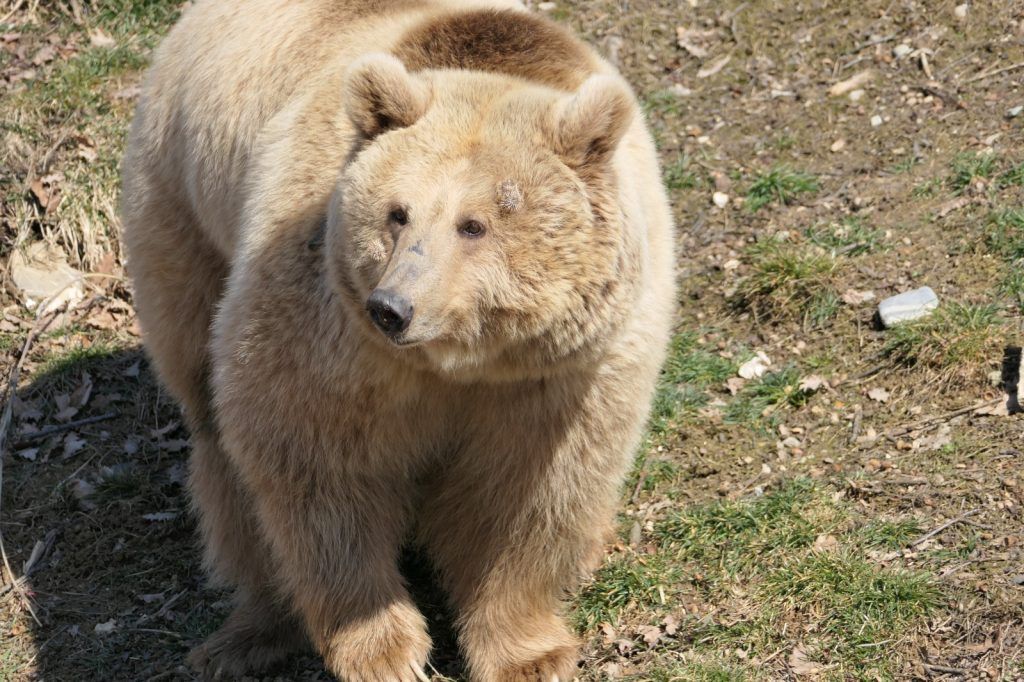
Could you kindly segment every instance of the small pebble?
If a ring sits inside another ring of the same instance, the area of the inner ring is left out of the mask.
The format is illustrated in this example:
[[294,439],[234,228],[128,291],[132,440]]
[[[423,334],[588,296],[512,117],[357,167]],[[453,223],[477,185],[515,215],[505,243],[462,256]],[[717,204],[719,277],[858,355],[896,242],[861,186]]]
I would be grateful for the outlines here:
[[688,96],[692,94],[692,89],[686,87],[679,83],[675,83],[669,88],[671,92],[677,96],[683,97]]
[[843,139],[837,139],[830,147],[830,151],[834,153],[838,152],[844,149],[846,145],[846,141]]
[[879,115],[875,115],[870,118],[870,123],[872,127],[878,127],[882,125],[883,121],[882,117]]
[[558,5],[554,2],[540,2],[537,6],[538,10],[542,11],[547,12],[553,11]]
[[1024,111],[1024,105],[1018,105],[1006,111],[1006,118],[1015,118],[1021,115]]
[[901,43],[893,48],[893,54],[897,59],[901,59],[906,56],[910,54],[914,49],[905,43]]
[[967,16],[968,10],[968,3],[957,5],[954,9],[954,15],[959,19],[963,19]]
[[724,208],[728,204],[730,199],[728,195],[723,192],[714,192],[712,198],[713,202],[716,206],[720,208]]
[[852,102],[856,102],[862,99],[865,94],[865,90],[861,89],[855,89],[849,93],[848,97]]

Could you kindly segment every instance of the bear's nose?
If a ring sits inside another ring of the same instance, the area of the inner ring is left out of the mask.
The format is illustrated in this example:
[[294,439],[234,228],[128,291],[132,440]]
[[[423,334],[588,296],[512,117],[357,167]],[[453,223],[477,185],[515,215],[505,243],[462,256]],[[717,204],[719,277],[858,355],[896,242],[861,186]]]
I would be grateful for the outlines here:
[[413,306],[403,297],[389,290],[376,289],[372,292],[367,301],[366,308],[375,325],[392,339],[409,327],[413,314]]

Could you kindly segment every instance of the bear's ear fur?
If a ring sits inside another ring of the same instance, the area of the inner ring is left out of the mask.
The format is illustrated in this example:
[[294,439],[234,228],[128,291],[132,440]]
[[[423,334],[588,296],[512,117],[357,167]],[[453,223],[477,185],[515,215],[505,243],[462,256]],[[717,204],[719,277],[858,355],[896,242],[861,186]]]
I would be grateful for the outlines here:
[[626,86],[613,76],[595,75],[588,78],[575,94],[566,97],[556,105],[554,128],[552,133],[554,150],[570,167],[579,168],[602,163],[611,157],[636,114],[633,98]]
[[429,100],[429,89],[426,82],[409,74],[402,62],[390,55],[382,53],[371,53],[358,59],[348,68],[345,79],[344,100],[348,115],[358,132],[367,140],[387,131],[412,125],[425,113]]

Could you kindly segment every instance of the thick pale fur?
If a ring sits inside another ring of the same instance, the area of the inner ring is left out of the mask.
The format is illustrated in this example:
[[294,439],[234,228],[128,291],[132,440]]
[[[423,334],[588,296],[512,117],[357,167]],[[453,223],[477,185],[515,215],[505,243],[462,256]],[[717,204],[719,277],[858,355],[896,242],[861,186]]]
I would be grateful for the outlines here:
[[[674,298],[672,226],[655,153],[631,93],[611,67],[565,31],[509,3],[351,0],[198,0],[164,42],[146,81],[124,164],[124,237],[147,349],[160,376],[183,407],[193,433],[191,488],[211,573],[237,590],[238,605],[221,630],[193,652],[190,660],[206,674],[235,674],[270,664],[309,641],[342,680],[416,680],[431,644],[396,564],[401,544],[413,538],[428,551],[458,613],[461,644],[474,681],[571,680],[576,666],[576,640],[560,616],[561,599],[599,559],[624,473],[641,435],[671,322]],[[396,344],[375,329],[363,305],[377,286],[400,292],[414,304],[413,323]],[[475,239],[457,231],[470,218],[487,229]],[[408,212],[407,225],[388,218],[397,207]]]

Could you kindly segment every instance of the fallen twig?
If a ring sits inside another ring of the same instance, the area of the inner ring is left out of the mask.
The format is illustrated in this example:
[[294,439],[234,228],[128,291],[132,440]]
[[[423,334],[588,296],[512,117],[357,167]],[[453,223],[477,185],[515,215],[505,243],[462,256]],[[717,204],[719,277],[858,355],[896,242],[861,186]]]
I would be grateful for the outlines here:
[[132,627],[136,629],[140,626],[151,620],[154,620],[159,618],[166,614],[169,610],[182,596],[186,594],[187,590],[183,590],[167,599],[157,611],[151,615],[149,614],[145,614],[135,621]]
[[994,70],[995,71],[984,72],[973,77],[967,80],[966,83],[971,83],[985,79],[1011,71],[1024,68],[1024,62],[1018,63]]
[[47,426],[37,432],[26,434],[19,440],[12,443],[12,448],[16,449],[49,436],[90,424],[114,418],[120,415],[116,410],[99,415],[92,416],[62,424]]
[[629,503],[631,505],[635,505],[639,497],[646,482],[647,476],[647,460],[645,459],[638,474],[638,480],[630,498]]
[[856,46],[853,48],[843,53],[842,56],[845,56],[856,53],[866,48],[885,43],[893,40],[898,36],[895,34],[888,36],[873,38]]
[[29,558],[25,563],[22,576],[17,579],[0,587],[0,597],[15,588],[15,582],[23,586],[27,581],[27,578],[35,571],[41,559],[48,553],[56,538],[58,530],[54,529],[47,533],[43,540],[37,541]]
[[908,545],[911,548],[919,545],[950,527],[958,523],[962,522],[966,519],[983,511],[982,508],[976,508],[944,523],[915,540]]
[[18,0],[14,5],[11,10],[0,19],[0,24],[3,24],[15,14],[19,11],[24,3],[24,0]]
[[[0,515],[2,515],[3,469],[3,454],[5,450],[6,437],[11,421],[13,406],[13,400],[17,387],[21,368],[35,339],[46,329],[64,308],[59,308],[39,319],[26,339],[17,360],[11,370],[4,393],[4,409],[0,421]],[[35,622],[41,624],[30,599],[23,589],[19,579],[12,570],[3,540],[2,531],[0,529],[0,556],[13,588],[21,598]]]
[[956,674],[962,676],[967,674],[967,670],[948,666],[930,664],[924,663],[923,666],[928,672],[952,674]]
[[863,410],[860,405],[857,405],[855,412],[850,435],[848,440],[848,444],[852,445],[856,443],[857,439],[860,435],[862,426]]
[[944,414],[923,419],[911,424],[886,433],[887,438],[893,438],[936,424],[947,421],[955,417],[980,409],[993,406],[1005,399],[1001,397],[1000,398],[979,403],[952,411]]

